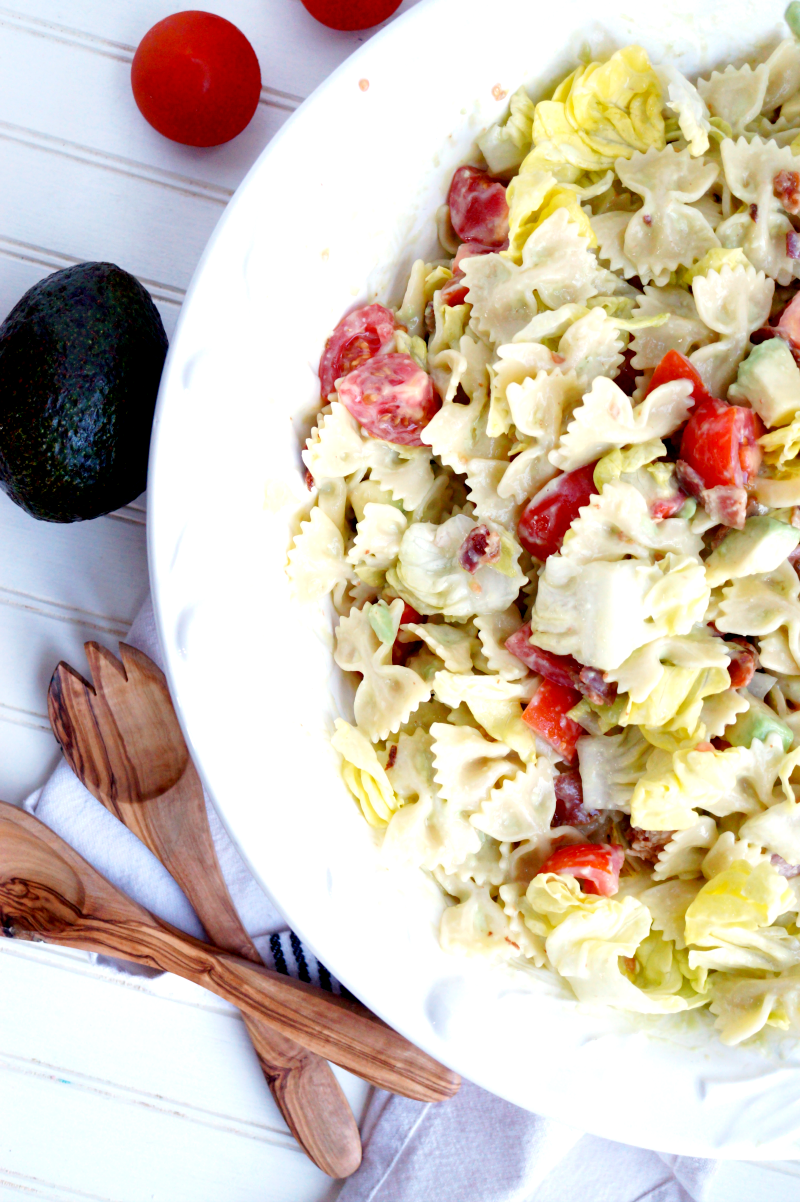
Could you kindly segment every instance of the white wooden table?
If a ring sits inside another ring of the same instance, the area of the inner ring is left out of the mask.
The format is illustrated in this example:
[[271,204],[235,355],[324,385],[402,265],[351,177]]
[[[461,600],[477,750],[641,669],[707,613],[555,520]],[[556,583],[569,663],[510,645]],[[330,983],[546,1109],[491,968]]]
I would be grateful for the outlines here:
[[[115,1202],[306,1202],[334,1198],[339,1190],[299,1152],[272,1101],[237,1013],[210,995],[171,976],[154,980],[125,976],[90,964],[84,954],[0,940],[0,1199],[111,1200]],[[230,145],[204,151],[180,147],[158,136],[139,116],[130,93],[129,70],[134,48],[148,27],[181,6],[165,0],[17,0],[17,7],[0,9],[0,319],[32,283],[54,270],[87,259],[109,259],[139,276],[153,294],[170,335],[196,262],[224,206],[262,148],[303,98],[361,42],[365,35],[332,33],[311,20],[298,0],[216,0],[203,6],[234,21],[255,45],[264,81],[261,103],[250,127]],[[46,778],[59,757],[46,715],[46,685],[59,659],[83,667],[82,644],[92,638],[113,646],[126,631],[147,590],[144,497],[112,516],[68,527],[32,521],[0,494],[0,796],[17,803]],[[794,1201],[800,1191],[796,1167],[724,1165],[713,1190],[713,1202]],[[357,1113],[366,1101],[364,1085],[343,1073],[341,1078]]]

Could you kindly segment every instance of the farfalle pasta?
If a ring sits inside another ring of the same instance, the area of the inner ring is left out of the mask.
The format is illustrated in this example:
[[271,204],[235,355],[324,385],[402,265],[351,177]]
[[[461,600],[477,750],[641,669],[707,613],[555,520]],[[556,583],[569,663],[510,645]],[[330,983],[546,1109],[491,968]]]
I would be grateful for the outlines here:
[[398,307],[370,303],[347,314],[328,339],[320,365],[321,406],[302,454],[313,503],[298,523],[286,566],[298,602],[317,605],[329,596],[336,619],[333,659],[354,682],[352,712],[337,721],[332,740],[348,790],[382,841],[382,862],[428,872],[446,897],[440,939],[447,952],[557,971],[580,999],[639,1013],[670,1014],[708,1006],[725,1041],[736,1044],[770,1025],[800,1033],[800,519],[800,47],[787,37],[761,61],[719,68],[694,81],[633,45],[577,68],[545,98],[517,89],[502,120],[479,135],[470,163],[456,170],[435,222],[442,254],[414,263]]

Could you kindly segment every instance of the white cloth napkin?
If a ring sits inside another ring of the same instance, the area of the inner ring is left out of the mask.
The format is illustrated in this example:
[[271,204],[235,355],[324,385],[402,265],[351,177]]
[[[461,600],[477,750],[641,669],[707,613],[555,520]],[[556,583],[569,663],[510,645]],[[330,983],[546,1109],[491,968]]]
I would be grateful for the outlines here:
[[[341,1189],[340,1202],[642,1202],[704,1202],[717,1162],[657,1154],[583,1134],[578,1130],[528,1113],[466,1082],[454,1099],[442,1104],[422,1104],[375,1090],[362,1123],[364,1158],[361,1168]],[[183,893],[153,855],[83,787],[63,760],[46,785],[27,798],[23,806],[61,836],[101,873],[145,907],[187,933],[203,938],[203,929]],[[209,801],[205,800],[221,869],[240,916],[268,966],[338,993],[343,988],[298,940],[249,873]],[[164,666],[149,598],[133,625],[127,641]],[[124,962],[104,960],[123,972],[144,973],[150,971]]]

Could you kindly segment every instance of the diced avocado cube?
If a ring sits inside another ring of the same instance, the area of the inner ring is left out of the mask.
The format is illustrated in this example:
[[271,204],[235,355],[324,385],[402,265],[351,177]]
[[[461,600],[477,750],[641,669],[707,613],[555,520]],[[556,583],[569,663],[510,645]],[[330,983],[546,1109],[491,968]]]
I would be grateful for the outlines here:
[[771,571],[778,567],[797,546],[800,542],[800,530],[769,516],[758,516],[747,519],[742,530],[731,530],[705,561],[706,578],[711,589],[727,581],[755,574]]
[[781,338],[774,338],[755,346],[748,357],[740,365],[736,382],[729,388],[728,397],[732,402],[746,400],[769,428],[787,425],[795,416],[800,407],[800,371],[786,342]]
[[769,735],[777,733],[781,739],[784,751],[788,753],[793,742],[793,732],[764,702],[745,692],[750,709],[738,715],[735,722],[724,730],[724,737],[731,745],[749,747],[754,739],[764,742]]

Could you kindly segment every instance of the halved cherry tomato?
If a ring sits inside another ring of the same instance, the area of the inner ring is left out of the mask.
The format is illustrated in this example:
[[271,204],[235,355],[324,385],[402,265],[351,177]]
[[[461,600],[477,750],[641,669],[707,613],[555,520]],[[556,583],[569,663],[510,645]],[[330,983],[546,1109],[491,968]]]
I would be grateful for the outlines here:
[[242,132],[254,115],[260,97],[261,77],[258,60],[249,41],[237,27],[222,17],[201,11],[185,11],[166,17],[147,32],[136,50],[131,69],[131,83],[135,102],[145,118],[160,134],[178,143],[195,146],[212,146],[227,142]]
[[522,718],[533,731],[557,750],[565,762],[571,763],[575,761],[577,741],[585,732],[581,726],[566,715],[581,700],[581,694],[576,689],[544,679],[523,713]]
[[687,358],[675,350],[670,350],[665,354],[656,367],[646,391],[646,396],[659,386],[677,379],[685,379],[690,381],[693,386],[692,394],[695,404],[712,398],[696,369]]
[[464,273],[459,270],[454,274],[453,278],[445,283],[441,291],[441,300],[443,304],[452,307],[465,303],[468,291],[468,286],[464,283],[465,278]]
[[729,404],[715,398],[708,398],[696,405],[684,429],[679,457],[701,478],[704,489],[712,489],[719,486],[741,488],[756,474],[761,460],[761,450],[756,441],[763,434],[764,428],[758,416],[751,410]]
[[559,551],[566,533],[581,508],[587,505],[591,496],[597,493],[593,478],[595,462],[569,473],[562,474],[544,486],[527,504],[520,517],[517,530],[519,541],[533,556],[542,561]]
[[347,374],[380,352],[393,336],[395,327],[394,317],[390,310],[379,304],[373,304],[358,309],[346,315],[339,323],[328,339],[319,364],[320,392],[325,401],[334,388],[335,380]]
[[563,847],[553,853],[540,867],[539,873],[549,872],[576,877],[584,881],[584,892],[610,897],[618,891],[620,870],[624,861],[623,849],[614,845],[585,843]]
[[448,194],[448,201],[453,229],[462,241],[479,243],[486,247],[497,248],[507,240],[509,229],[508,210],[505,185],[493,179],[485,172],[473,167],[459,167],[454,174]]
[[401,0],[303,0],[304,6],[313,17],[329,28],[342,31],[354,31],[370,28],[388,19],[399,7]]
[[401,445],[422,446],[420,433],[441,406],[441,401],[434,390],[430,377],[410,355],[397,353],[377,355],[349,373],[339,382],[338,393],[341,403],[372,437]]

